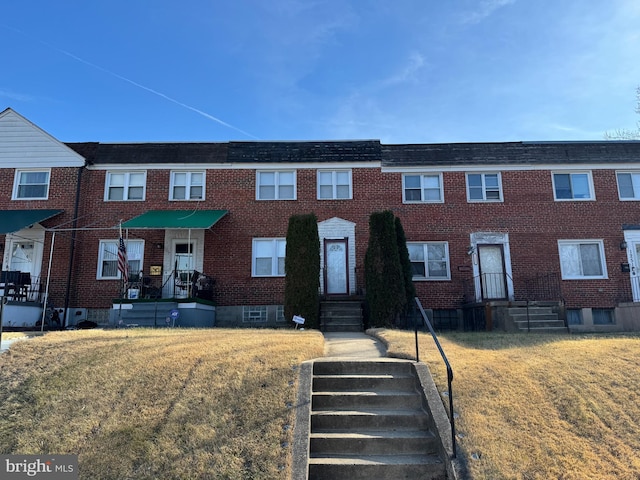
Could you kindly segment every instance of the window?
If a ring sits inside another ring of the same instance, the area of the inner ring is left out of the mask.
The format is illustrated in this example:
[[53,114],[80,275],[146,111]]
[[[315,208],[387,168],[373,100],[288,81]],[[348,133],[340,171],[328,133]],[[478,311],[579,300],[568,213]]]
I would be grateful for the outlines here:
[[403,175],[403,203],[420,202],[432,202],[434,203],[443,202],[442,181],[442,176],[439,174],[426,174],[422,175]]
[[591,172],[574,172],[572,173],[553,173],[554,196],[555,200],[594,200],[591,175]]
[[582,310],[580,309],[568,309],[566,310],[567,316],[567,324],[570,325],[583,325]]
[[618,172],[617,177],[619,196],[620,200],[640,200],[640,172]]
[[203,171],[184,172],[178,171],[171,172],[170,200],[204,200],[205,178],[205,172]]
[[594,325],[614,325],[614,314],[613,309],[597,308],[592,308],[592,319]]
[[351,180],[351,170],[337,170],[335,171],[318,171],[317,175],[318,186],[317,199],[352,199]]
[[259,200],[295,200],[296,196],[295,171],[257,171],[257,187],[256,198]]
[[467,198],[469,202],[489,202],[493,201],[498,202],[502,201],[501,177],[500,173],[479,173],[475,174],[467,174]]
[[13,199],[47,199],[50,175],[50,170],[16,170],[14,184]]
[[146,172],[107,172],[105,199],[107,201],[115,201],[144,200],[145,196]]
[[448,242],[428,242],[426,243],[407,243],[414,280],[450,280],[448,252]]
[[457,309],[433,309],[432,313],[433,321],[433,325],[435,329],[442,330],[457,330],[459,317]]
[[558,240],[562,279],[600,279],[607,278],[606,266],[604,260],[604,252],[602,240]]
[[[101,240],[99,246],[97,279],[121,279],[121,274],[117,268],[118,260],[118,240]],[[129,240],[125,242],[127,253],[129,272],[130,276],[139,274],[143,268],[144,240]]]
[[256,277],[285,276],[285,259],[286,239],[254,239],[252,251],[252,275]]
[[267,322],[267,306],[243,306],[243,323],[263,323]]

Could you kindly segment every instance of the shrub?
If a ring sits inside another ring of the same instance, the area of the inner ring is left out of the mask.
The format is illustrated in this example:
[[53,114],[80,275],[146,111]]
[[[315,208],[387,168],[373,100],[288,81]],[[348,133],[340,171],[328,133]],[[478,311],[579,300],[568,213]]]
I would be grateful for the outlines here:
[[319,328],[319,298],[320,276],[320,244],[317,225],[317,218],[315,214],[293,215],[289,220],[286,242],[285,263],[285,290],[284,309],[285,319],[291,319],[295,315],[299,315],[305,318],[305,328]]
[[406,303],[406,298],[403,273],[398,248],[394,216],[391,211],[373,212],[369,220],[370,233],[368,246],[365,258],[365,270],[366,298],[368,305],[370,327],[392,326]]
[[413,307],[414,299],[416,296],[416,291],[413,282],[413,273],[406,241],[406,236],[400,218],[396,216],[395,222],[396,237],[400,263],[403,275],[403,280],[406,303],[403,312],[407,317]]

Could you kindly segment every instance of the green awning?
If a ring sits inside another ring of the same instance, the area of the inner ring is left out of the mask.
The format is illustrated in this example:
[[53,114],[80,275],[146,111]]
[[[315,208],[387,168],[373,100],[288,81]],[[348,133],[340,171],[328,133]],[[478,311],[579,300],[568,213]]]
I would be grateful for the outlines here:
[[65,210],[44,209],[42,210],[0,210],[0,234],[6,234],[15,232],[39,222],[49,219],[63,212]]
[[229,212],[226,210],[151,210],[122,224],[122,228],[132,229],[136,228],[141,229],[206,229],[212,226]]

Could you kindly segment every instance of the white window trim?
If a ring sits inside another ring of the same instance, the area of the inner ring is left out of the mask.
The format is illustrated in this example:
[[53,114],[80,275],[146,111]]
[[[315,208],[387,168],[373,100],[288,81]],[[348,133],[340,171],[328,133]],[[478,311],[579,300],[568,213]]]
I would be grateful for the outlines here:
[[[594,186],[593,181],[592,171],[588,170],[572,170],[568,171],[551,171],[552,182],[554,201],[561,202],[586,201],[595,201],[596,199]],[[590,197],[582,199],[583,198],[575,198],[561,199],[557,198],[555,179],[555,174],[564,175],[569,175],[570,177],[574,174],[586,174],[588,179],[589,187],[589,191]]]
[[[23,169],[15,169],[13,188],[12,195],[12,200],[49,200],[49,195],[51,180],[51,168],[25,168]],[[43,197],[18,197],[19,181],[21,174],[27,172],[47,172],[47,180],[46,195]]]
[[[318,169],[316,173],[317,185],[317,200],[351,200],[353,197],[352,169]],[[331,173],[332,177],[332,198],[321,198],[320,193],[320,173]],[[349,193],[347,197],[341,198],[337,198],[337,173],[348,173],[348,179],[349,183],[348,185],[349,189]]]
[[242,323],[253,324],[262,324],[268,322],[268,306],[243,306]]
[[640,201],[640,191],[636,192],[634,191],[634,197],[630,198],[622,198],[621,193],[618,174],[640,175],[640,170],[619,170],[614,173],[616,173],[616,182],[618,190],[618,196],[620,201]]
[[[608,279],[608,274],[603,239],[563,239],[558,241],[558,256],[560,264],[561,274],[562,280],[591,280]],[[602,270],[602,275],[592,276],[578,276],[565,274],[562,259],[561,251],[561,246],[566,245],[575,245],[578,244],[598,244]]]
[[445,253],[447,265],[447,273],[446,277],[434,277],[426,276],[428,277],[416,276],[411,277],[413,281],[451,281],[450,255],[449,254],[448,241],[427,241],[423,242],[415,241],[407,242],[407,243],[407,245],[419,245],[423,246],[424,251],[425,263],[425,272],[429,273],[428,272],[428,256],[426,247],[430,244],[436,244],[440,245],[444,244],[445,249]]
[[[104,259],[104,245],[109,244],[115,244],[116,256],[119,242],[119,239],[100,239],[99,244],[98,257],[96,275],[96,280],[120,280],[122,276],[120,271],[116,269],[117,275],[115,276],[108,276],[102,275],[102,263]],[[128,252],[130,243],[137,243],[141,244],[140,272],[142,271],[144,266],[144,240],[140,239],[134,240],[125,240],[125,246]],[[138,272],[129,272],[130,275],[140,273]]]
[[[421,173],[417,172],[415,173],[404,173],[402,176],[402,199],[403,203],[410,204],[433,203],[444,203],[444,194],[443,173]],[[440,194],[440,200],[423,200],[424,185],[423,180],[425,176],[432,177],[439,176]],[[421,200],[406,200],[406,191],[405,178],[408,176],[420,176],[420,182]]]
[[[185,201],[202,201],[206,199],[206,170],[170,170],[170,177],[169,200],[178,202]],[[174,198],[175,174],[180,174],[178,173],[183,173],[187,175],[187,183],[185,186],[185,195],[187,198],[182,199],[178,199]],[[191,182],[192,174],[202,174],[203,179],[202,190],[202,199],[194,198],[190,198],[191,192]]]
[[[286,201],[297,200],[297,171],[294,169],[283,169],[281,170],[256,170],[256,196],[256,200],[261,201]],[[275,183],[275,198],[271,199],[264,199],[260,198],[260,183],[259,181],[261,173],[274,173],[276,178]],[[279,188],[280,184],[279,179],[279,175],[282,173],[293,173],[293,198],[289,198],[279,199]]]
[[[128,170],[126,171],[106,171],[105,183],[104,200],[106,202],[114,202],[129,201],[134,202],[141,201],[145,201],[146,197],[146,184],[147,170]],[[121,175],[125,175],[125,181],[123,193],[123,199],[117,200],[109,199],[110,178],[112,174]],[[132,200],[128,199],[128,194],[130,185],[129,180],[131,174],[138,174],[142,173],[144,177],[142,188],[143,190],[141,199],[134,199]]]
[[[466,185],[467,203],[499,203],[504,201],[503,194],[503,190],[501,176],[501,172],[491,171],[484,171],[480,172],[467,172],[465,175]],[[485,176],[487,175],[497,175],[498,186],[499,192],[499,199],[486,199],[486,187]],[[482,189],[483,199],[471,199],[470,196],[469,175],[480,175],[482,182]]]
[[[278,268],[277,243],[281,241],[285,242],[285,252],[286,250],[286,238],[282,237],[275,238],[254,238],[252,242],[251,265],[252,277],[263,278],[280,277],[284,277],[286,273],[278,274]],[[256,272],[256,242],[264,242],[267,241],[272,241],[271,274],[267,275],[261,275]]]

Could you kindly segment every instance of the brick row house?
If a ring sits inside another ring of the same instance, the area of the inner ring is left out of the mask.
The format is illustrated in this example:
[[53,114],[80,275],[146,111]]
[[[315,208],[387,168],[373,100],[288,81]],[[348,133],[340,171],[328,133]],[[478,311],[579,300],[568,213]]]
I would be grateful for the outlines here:
[[[390,210],[401,219],[406,234],[418,297],[441,327],[505,330],[531,328],[531,317],[547,313],[572,331],[640,330],[640,142],[531,142],[389,145],[374,141],[171,143],[62,143],[11,109],[0,112],[0,238],[3,276],[0,289],[14,308],[42,304],[45,293],[69,326],[84,318],[102,324],[119,324],[141,304],[153,305],[155,324],[242,326],[292,325],[283,315],[285,236],[291,214],[316,213],[321,244],[321,295],[325,298],[361,298],[365,290],[363,262],[368,241],[368,217],[373,211]],[[127,249],[130,277],[125,289],[116,262],[121,228]],[[5,311],[5,322],[19,326],[21,317]]]

